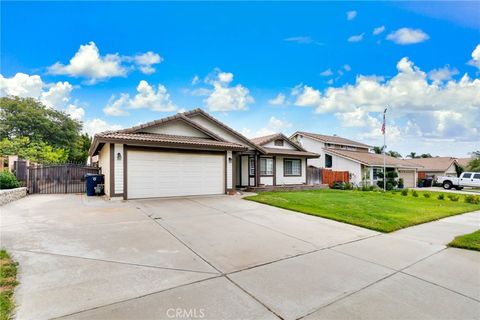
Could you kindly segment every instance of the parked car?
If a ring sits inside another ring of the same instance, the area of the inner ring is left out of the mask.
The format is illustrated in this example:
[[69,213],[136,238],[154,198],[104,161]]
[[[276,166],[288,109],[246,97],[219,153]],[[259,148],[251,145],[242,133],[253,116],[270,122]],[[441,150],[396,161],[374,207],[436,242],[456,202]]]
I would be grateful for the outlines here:
[[480,173],[476,172],[463,172],[458,178],[454,177],[442,176],[437,178],[437,183],[441,184],[444,189],[449,189],[454,188],[460,191],[464,187],[480,187]]

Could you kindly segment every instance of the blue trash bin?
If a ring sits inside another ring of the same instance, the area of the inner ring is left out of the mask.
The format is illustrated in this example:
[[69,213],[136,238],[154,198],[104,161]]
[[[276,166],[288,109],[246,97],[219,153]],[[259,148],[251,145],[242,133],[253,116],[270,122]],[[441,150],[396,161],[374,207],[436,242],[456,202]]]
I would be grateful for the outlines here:
[[103,184],[104,179],[104,175],[100,174],[87,174],[85,177],[86,188],[86,192],[87,196],[94,196],[96,195],[95,191],[95,187],[99,184]]

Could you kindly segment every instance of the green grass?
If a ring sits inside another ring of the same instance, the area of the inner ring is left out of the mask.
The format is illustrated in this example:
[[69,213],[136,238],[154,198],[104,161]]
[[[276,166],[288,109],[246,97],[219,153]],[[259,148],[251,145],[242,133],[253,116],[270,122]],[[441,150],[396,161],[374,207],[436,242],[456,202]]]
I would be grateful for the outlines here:
[[447,198],[439,200],[434,192],[430,198],[423,197],[423,192],[417,191],[420,197],[413,197],[411,191],[404,197],[398,192],[367,192],[363,191],[326,189],[318,190],[283,192],[266,192],[253,196],[246,197],[246,199],[278,207],[335,220],[383,232],[391,232],[399,229],[449,216],[480,209],[480,205],[465,203],[462,195],[459,201],[455,202]]
[[478,230],[472,233],[460,236],[455,237],[453,241],[448,244],[448,246],[472,250],[480,251],[480,230]]
[[0,250],[0,320],[8,320],[12,318],[12,316],[15,304],[14,303],[13,296],[14,288],[18,283],[16,279],[17,271],[17,264],[10,257],[8,253],[4,250]]

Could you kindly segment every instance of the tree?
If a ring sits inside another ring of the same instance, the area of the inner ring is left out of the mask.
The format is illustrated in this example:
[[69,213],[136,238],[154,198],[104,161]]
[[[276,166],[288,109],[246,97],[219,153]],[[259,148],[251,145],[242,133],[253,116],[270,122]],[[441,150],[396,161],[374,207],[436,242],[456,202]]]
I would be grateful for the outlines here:
[[378,146],[374,146],[374,147],[373,149],[376,154],[381,154],[382,152],[382,148]]
[[68,152],[64,149],[56,149],[44,142],[30,142],[29,137],[16,137],[12,139],[3,138],[0,142],[0,155],[17,155],[23,159],[27,159],[33,162],[45,164],[57,164],[66,162],[68,158]]
[[398,158],[402,158],[402,155],[399,153],[395,151],[391,150],[387,152],[387,156],[388,155],[392,157]]
[[[82,123],[73,119],[66,113],[47,107],[40,102],[31,98],[9,97],[0,98],[0,139],[28,138],[29,143],[34,144],[37,148],[40,144],[47,148],[50,147],[51,151],[58,154],[59,150],[63,150],[63,154],[67,154],[68,158],[64,161],[77,162],[85,162],[90,144],[90,138],[86,135],[81,135]],[[29,154],[29,151],[25,150],[22,154]],[[31,146],[25,146],[27,149]]]
[[469,162],[467,167],[468,171],[479,172],[480,172],[480,151],[475,151],[473,152],[472,153],[472,160]]
[[432,158],[432,155],[429,153],[425,153],[427,154],[422,154],[421,153],[420,158]]
[[412,159],[418,158],[418,155],[417,157],[416,152],[409,152],[411,153],[406,156]]

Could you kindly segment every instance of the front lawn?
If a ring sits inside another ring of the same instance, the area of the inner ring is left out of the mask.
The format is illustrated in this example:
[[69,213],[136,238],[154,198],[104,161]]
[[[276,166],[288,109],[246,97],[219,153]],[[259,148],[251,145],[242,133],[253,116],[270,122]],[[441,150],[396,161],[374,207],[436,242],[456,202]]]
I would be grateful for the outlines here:
[[449,216],[476,210],[480,210],[480,204],[465,203],[463,194],[459,196],[457,201],[453,201],[445,195],[443,201],[437,198],[440,193],[427,193],[429,197],[423,196],[424,192],[416,192],[419,197],[414,197],[411,191],[405,196],[398,192],[386,192],[388,193],[363,191],[326,189],[318,190],[283,192],[266,192],[253,196],[246,197],[246,199],[278,207],[335,220],[383,232],[391,232],[399,229]]
[[17,264],[13,262],[8,253],[4,250],[0,250],[0,320],[7,320],[12,318],[13,308],[14,310],[13,292],[15,287],[18,283],[16,279],[17,271]]
[[472,250],[480,251],[480,230],[478,230],[472,233],[460,236],[455,237],[453,241],[448,244],[448,246]]

